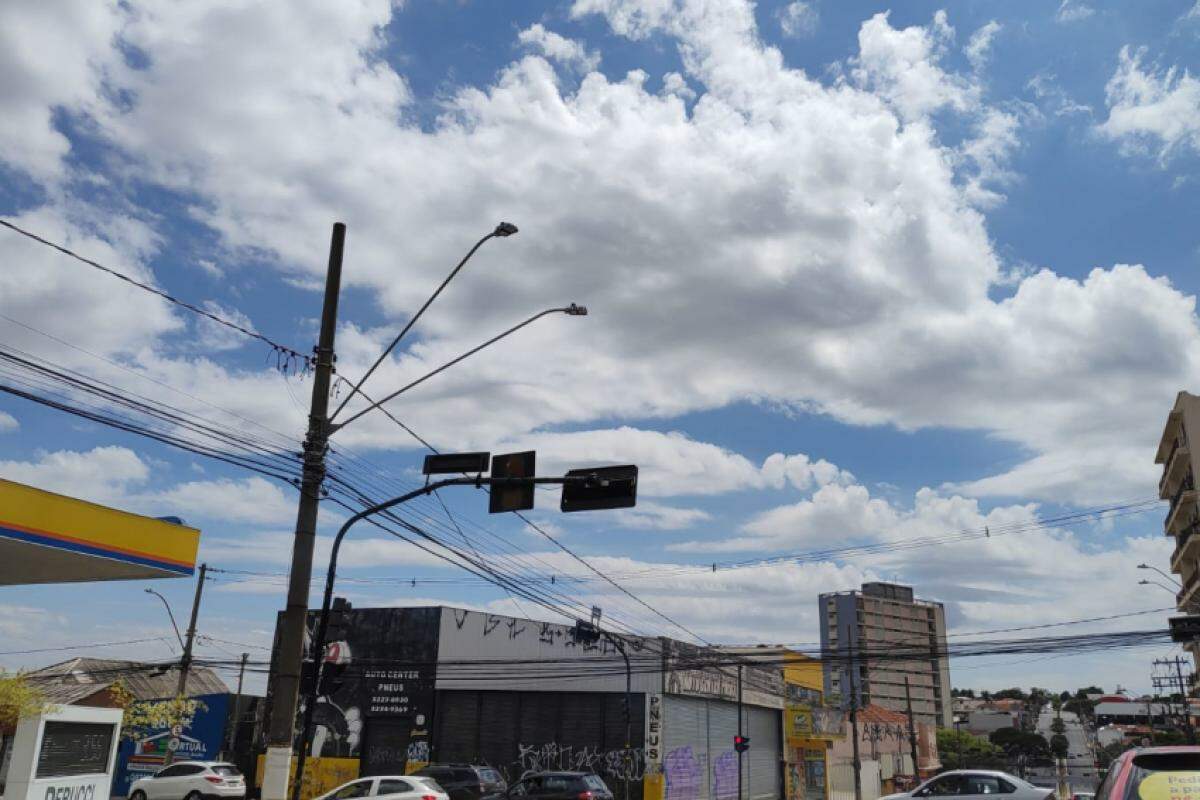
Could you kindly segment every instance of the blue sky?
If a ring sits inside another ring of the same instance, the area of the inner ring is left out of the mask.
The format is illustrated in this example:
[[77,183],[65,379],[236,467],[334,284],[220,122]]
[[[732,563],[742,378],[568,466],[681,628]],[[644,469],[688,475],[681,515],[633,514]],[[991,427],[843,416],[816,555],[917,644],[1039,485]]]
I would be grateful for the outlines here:
[[[398,386],[538,310],[575,301],[591,307],[587,319],[551,317],[392,404],[394,413],[442,449],[538,449],[543,470],[635,460],[643,470],[639,510],[563,518],[552,493],[540,492],[537,524],[669,617],[715,641],[815,642],[817,594],[880,578],[911,582],[922,596],[946,601],[953,630],[970,631],[1165,608],[1167,592],[1137,585],[1139,560],[1168,568],[1159,511],[932,548],[705,573],[697,566],[1034,523],[1044,517],[1154,497],[1156,436],[1177,390],[1197,387],[1200,328],[1195,313],[1200,105],[1200,5],[1171,3],[784,3],[593,0],[533,4],[360,0],[335,15],[321,4],[268,2],[208,5],[12,3],[0,10],[0,215],[305,352],[313,344],[330,223],[349,224],[337,368],[348,379],[360,374],[472,242],[503,218],[521,226],[518,236],[487,244],[367,387],[377,393]],[[281,444],[299,440],[311,383],[271,369],[268,350],[4,231],[0,343]],[[202,556],[217,572],[201,618],[209,656],[268,644],[283,590],[295,496],[288,486],[6,397],[0,400],[0,475],[147,514],[177,513],[204,530]],[[170,628],[138,584],[8,588],[0,612],[7,651],[165,636]],[[462,490],[415,509],[433,530],[517,568],[567,581],[573,596],[639,631],[680,635],[668,622],[598,582],[570,583],[587,570],[515,518],[489,517],[478,493]],[[490,585],[435,582],[463,574],[367,528],[347,553],[344,592],[358,605],[446,602],[518,613],[528,610]],[[1142,684],[1159,649],[1023,663],[970,661],[953,678],[960,686]],[[337,434],[335,463],[366,458],[388,485],[359,470],[349,477],[374,493],[414,483],[422,450],[377,413]],[[97,648],[94,653],[166,657],[165,642]],[[192,590],[186,581],[158,582],[182,614]],[[46,663],[51,653],[0,656],[10,667]],[[1120,622],[1129,629],[1162,624],[1163,613]],[[329,506],[320,527],[329,536],[341,517]]]

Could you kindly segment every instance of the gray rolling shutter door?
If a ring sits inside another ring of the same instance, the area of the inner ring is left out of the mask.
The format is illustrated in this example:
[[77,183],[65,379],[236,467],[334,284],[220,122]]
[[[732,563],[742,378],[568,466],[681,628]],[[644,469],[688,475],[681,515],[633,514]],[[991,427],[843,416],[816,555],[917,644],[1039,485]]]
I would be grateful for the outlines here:
[[710,764],[709,774],[710,790],[713,800],[737,800],[737,754],[734,748],[734,738],[738,729],[737,708],[736,704],[718,701],[708,701],[709,711],[709,742]]
[[745,755],[744,769],[749,773],[747,800],[769,800],[782,796],[780,784],[781,769],[780,765],[781,757],[780,747],[781,725],[780,711],[757,707],[746,707],[745,726],[751,745],[750,749]]
[[667,696],[664,700],[663,729],[663,769],[665,781],[665,800],[712,800],[709,792],[708,721],[707,701],[701,699]]

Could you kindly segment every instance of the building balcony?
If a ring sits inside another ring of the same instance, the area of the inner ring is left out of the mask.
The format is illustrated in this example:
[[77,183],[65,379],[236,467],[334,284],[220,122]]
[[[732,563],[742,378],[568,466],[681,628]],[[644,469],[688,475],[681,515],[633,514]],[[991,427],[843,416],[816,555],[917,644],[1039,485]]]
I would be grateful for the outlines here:
[[1194,605],[1197,593],[1197,589],[1200,588],[1200,571],[1193,574],[1192,578],[1183,582],[1182,587],[1176,596],[1177,600],[1177,608],[1181,610],[1186,610]]
[[1190,470],[1180,483],[1171,500],[1169,511],[1164,520],[1164,530],[1169,535],[1173,535],[1184,527],[1186,522],[1192,519],[1196,506],[1197,496],[1193,476]]
[[1196,535],[1200,530],[1200,520],[1193,518],[1191,522],[1176,535],[1177,542],[1170,560],[1170,568],[1173,573],[1182,574],[1182,565],[1188,561],[1200,561],[1200,535]]
[[1190,462],[1190,450],[1187,439],[1181,434],[1174,439],[1164,462],[1163,474],[1160,480],[1159,495],[1161,499],[1168,499],[1177,491],[1179,482],[1187,472],[1187,466]]

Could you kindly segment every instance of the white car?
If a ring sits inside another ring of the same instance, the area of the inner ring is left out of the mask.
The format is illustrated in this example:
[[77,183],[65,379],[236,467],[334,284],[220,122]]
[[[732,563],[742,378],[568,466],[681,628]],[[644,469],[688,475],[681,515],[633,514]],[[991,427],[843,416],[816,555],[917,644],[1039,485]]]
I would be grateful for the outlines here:
[[879,800],[905,800],[927,798],[952,798],[964,800],[1050,800],[1055,792],[1037,786],[1004,772],[980,770],[956,770],[940,774],[928,780],[910,792],[887,795]]
[[433,778],[414,775],[402,776],[375,776],[351,781],[315,799],[318,800],[353,800],[353,798],[384,797],[394,800],[449,800],[448,794]]
[[210,762],[189,761],[175,763],[162,769],[154,775],[141,778],[132,783],[128,800],[232,800],[245,797],[246,789],[244,778],[236,766],[225,762]]

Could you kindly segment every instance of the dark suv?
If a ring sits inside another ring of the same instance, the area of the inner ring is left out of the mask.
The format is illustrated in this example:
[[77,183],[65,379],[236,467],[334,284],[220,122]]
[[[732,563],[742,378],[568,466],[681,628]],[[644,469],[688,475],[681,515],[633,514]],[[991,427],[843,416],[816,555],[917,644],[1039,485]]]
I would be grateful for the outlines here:
[[528,774],[504,792],[486,800],[613,800],[613,795],[601,778],[594,773],[580,772],[543,772]]
[[415,775],[432,778],[443,788],[452,800],[477,800],[484,796],[502,794],[506,791],[507,785],[498,771],[492,767],[461,764],[433,764],[416,771]]

